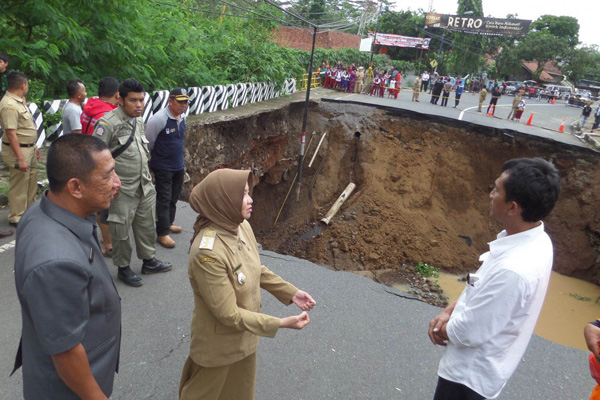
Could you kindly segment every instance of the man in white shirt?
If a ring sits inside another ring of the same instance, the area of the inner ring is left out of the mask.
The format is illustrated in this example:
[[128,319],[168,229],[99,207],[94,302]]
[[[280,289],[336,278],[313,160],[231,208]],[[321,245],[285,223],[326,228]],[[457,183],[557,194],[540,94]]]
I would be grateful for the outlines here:
[[503,171],[490,194],[490,215],[502,223],[504,228],[495,241],[489,243],[490,251],[481,255],[480,259],[483,263],[476,274],[468,275],[467,285],[457,302],[450,305],[429,323],[429,337],[434,344],[446,346],[446,351],[440,362],[438,372],[439,378],[434,400],[476,400],[497,397],[519,363],[527,347],[543,303],[552,267],[553,253],[551,240],[545,232],[542,220],[551,212],[558,198],[560,182],[559,173],[552,164],[539,158],[508,160],[503,167]]
[[77,133],[81,133],[82,127],[80,119],[82,112],[82,107],[85,101],[87,94],[85,86],[81,80],[74,79],[67,82],[67,92],[69,100],[63,107],[62,113],[63,127],[63,134]]
[[430,78],[430,74],[426,71],[422,74],[421,81],[421,91],[426,91],[428,87]]

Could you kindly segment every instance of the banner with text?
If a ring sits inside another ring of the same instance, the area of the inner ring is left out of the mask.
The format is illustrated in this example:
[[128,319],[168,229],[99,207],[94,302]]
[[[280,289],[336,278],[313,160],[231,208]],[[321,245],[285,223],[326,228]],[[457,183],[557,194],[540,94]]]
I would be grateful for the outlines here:
[[426,13],[425,27],[433,27],[468,33],[472,33],[495,36],[509,36],[526,35],[532,20],[506,19],[489,18],[455,15],[447,15],[432,13]]
[[385,46],[390,46],[408,48],[412,48],[429,49],[430,38],[425,38],[404,36],[396,34],[377,33],[375,36],[374,32],[369,32],[369,38],[374,38],[374,44]]

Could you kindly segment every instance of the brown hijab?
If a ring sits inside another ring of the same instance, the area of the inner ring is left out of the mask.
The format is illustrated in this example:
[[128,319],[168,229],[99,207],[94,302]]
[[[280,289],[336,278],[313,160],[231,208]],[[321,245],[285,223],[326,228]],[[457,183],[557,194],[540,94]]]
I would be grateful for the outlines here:
[[241,213],[245,187],[247,182],[251,196],[253,185],[253,176],[251,171],[247,170],[220,169],[212,172],[193,188],[189,198],[189,203],[192,209],[199,214],[194,225],[194,234],[190,243],[192,243],[199,232],[208,225],[212,223],[236,235],[238,227],[244,220]]

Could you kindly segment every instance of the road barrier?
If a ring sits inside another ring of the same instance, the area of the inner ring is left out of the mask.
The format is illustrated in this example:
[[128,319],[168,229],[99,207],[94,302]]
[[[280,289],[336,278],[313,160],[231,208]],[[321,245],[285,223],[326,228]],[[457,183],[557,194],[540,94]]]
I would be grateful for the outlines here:
[[[311,88],[314,88],[321,87],[321,80],[320,76],[318,72],[313,72],[312,75],[311,84]],[[308,81],[308,73],[304,73],[302,78],[300,91],[301,90],[305,90],[307,89]]]

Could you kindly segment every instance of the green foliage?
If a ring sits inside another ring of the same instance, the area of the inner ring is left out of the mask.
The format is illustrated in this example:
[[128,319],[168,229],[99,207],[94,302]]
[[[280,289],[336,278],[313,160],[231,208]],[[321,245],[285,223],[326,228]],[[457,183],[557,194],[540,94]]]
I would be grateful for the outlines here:
[[0,182],[0,194],[7,196],[8,192],[9,186],[8,182]]
[[3,0],[0,4],[0,49],[11,56],[9,68],[24,72],[32,80],[43,82],[30,96],[37,98],[65,98],[66,84],[70,79],[79,78],[86,84],[90,95],[96,94],[97,83],[102,77],[113,76],[119,80],[134,77],[144,84],[146,90],[168,89],[177,86],[197,86],[252,81],[271,81],[280,84],[287,77],[301,75],[303,70],[290,55],[290,51],[281,48],[269,39],[275,25],[270,21],[228,17],[204,13],[198,10],[196,0],[180,0],[171,6],[142,0]]
[[574,293],[569,293],[569,296],[575,298],[576,300],[583,301],[591,301],[591,299],[590,297],[582,296],[578,294]]
[[565,63],[563,70],[573,81],[577,82],[584,79],[600,80],[600,53],[597,47],[580,47],[567,52],[567,53],[563,59]]
[[572,46],[578,45],[578,35],[580,27],[577,19],[569,16],[563,16],[543,15],[531,24],[531,29],[535,32],[540,32],[548,34],[556,38],[565,40]]
[[425,263],[420,262],[415,266],[415,271],[420,275],[426,277],[438,277],[439,275],[439,268],[437,268],[432,265]]

